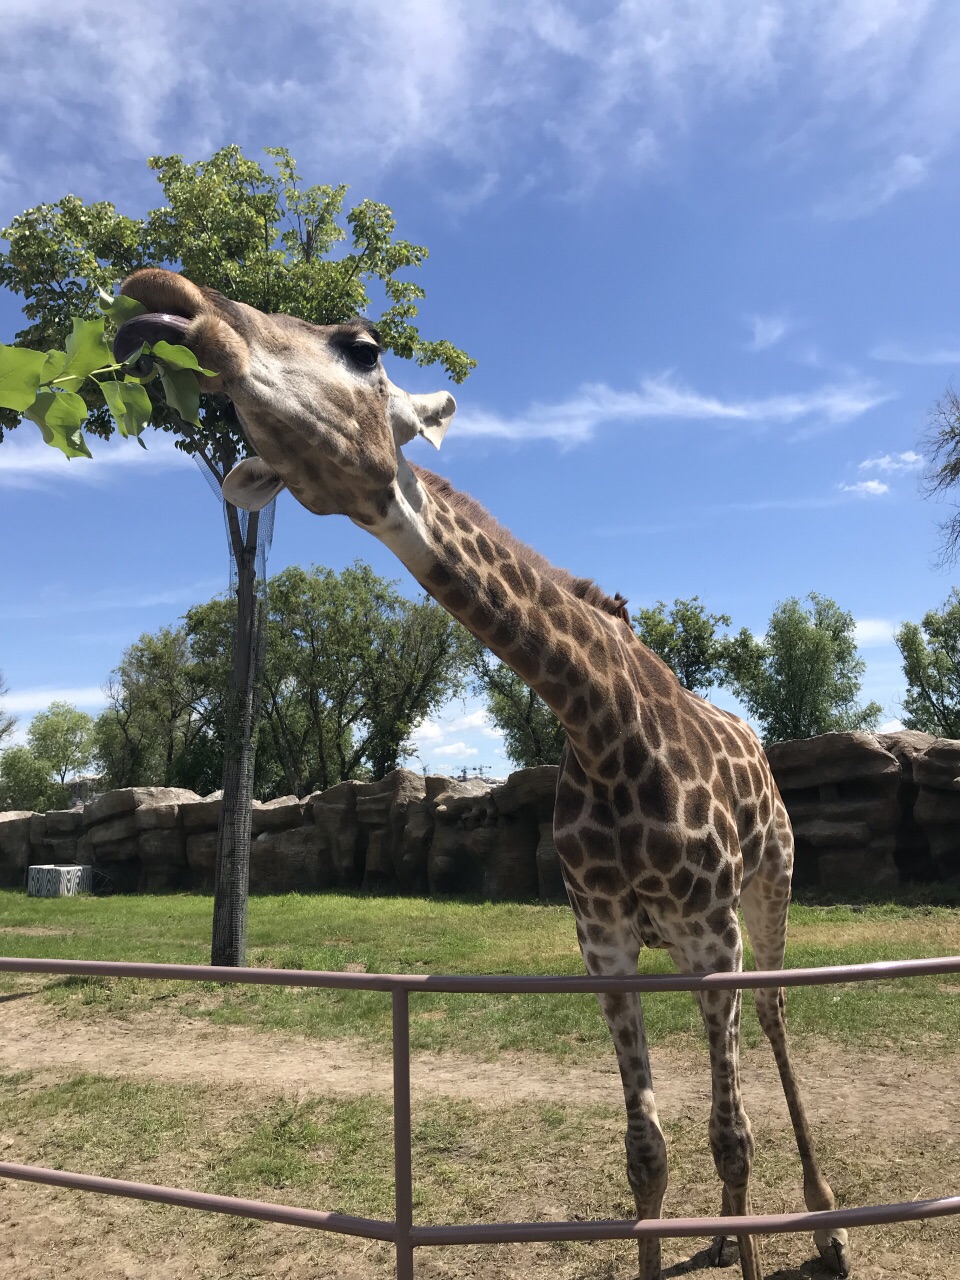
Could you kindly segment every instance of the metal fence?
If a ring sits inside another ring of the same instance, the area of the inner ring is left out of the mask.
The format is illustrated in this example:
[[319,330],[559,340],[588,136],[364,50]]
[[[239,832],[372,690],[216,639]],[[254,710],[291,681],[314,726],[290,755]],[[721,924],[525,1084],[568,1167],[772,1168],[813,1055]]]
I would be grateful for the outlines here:
[[414,1280],[414,1249],[427,1246],[678,1237],[702,1237],[770,1234],[915,1221],[960,1213],[960,1196],[825,1211],[755,1216],[642,1220],[558,1221],[419,1226],[413,1223],[413,1184],[411,1138],[409,999],[415,993],[585,993],[688,991],[804,986],[960,973],[960,956],[882,963],[758,972],[619,977],[552,977],[399,975],[42,959],[0,958],[0,972],[196,981],[269,986],[290,986],[391,992],[393,1020],[393,1102],[395,1170],[395,1220],[386,1221],[5,1162],[0,1162],[0,1176],[380,1240],[395,1245],[397,1280]]

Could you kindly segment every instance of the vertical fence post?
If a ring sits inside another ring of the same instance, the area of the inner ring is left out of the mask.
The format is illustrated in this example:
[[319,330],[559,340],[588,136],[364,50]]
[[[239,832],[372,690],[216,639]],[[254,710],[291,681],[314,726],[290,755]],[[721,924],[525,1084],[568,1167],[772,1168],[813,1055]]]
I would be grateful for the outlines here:
[[410,1237],[413,1217],[412,1206],[412,1158],[410,1080],[409,992],[404,988],[394,988],[392,992],[393,1034],[393,1096],[395,1175],[396,1263],[396,1280],[414,1280],[413,1246]]

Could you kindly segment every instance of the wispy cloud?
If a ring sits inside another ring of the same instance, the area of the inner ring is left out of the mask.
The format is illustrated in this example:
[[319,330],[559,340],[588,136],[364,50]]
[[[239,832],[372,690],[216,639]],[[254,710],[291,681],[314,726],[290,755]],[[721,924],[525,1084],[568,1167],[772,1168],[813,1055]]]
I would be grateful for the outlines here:
[[869,648],[885,646],[893,643],[893,638],[896,628],[896,624],[886,619],[857,619],[855,625],[854,637],[858,648]]
[[919,365],[960,365],[960,344],[932,346],[928,348],[913,348],[894,342],[886,342],[878,345],[870,351],[871,358],[878,361]]
[[6,711],[18,715],[31,715],[46,709],[54,701],[63,701],[84,709],[98,708],[104,705],[106,699],[102,689],[98,686],[69,686],[65,687],[42,687],[14,690],[3,696],[3,706]]
[[918,470],[923,466],[924,461],[923,456],[911,450],[896,454],[887,454],[862,461],[859,465],[858,470],[877,470],[887,473],[906,472]]
[[28,604],[5,606],[4,615],[7,620],[33,620],[77,614],[100,614],[107,611],[133,611],[158,607],[188,605],[209,597],[223,587],[222,579],[205,579],[168,588],[150,588],[136,587],[126,590],[106,589],[72,597],[59,588],[47,589],[35,595]]
[[45,444],[31,424],[25,424],[5,439],[0,450],[0,488],[47,489],[65,484],[106,485],[130,471],[150,471],[194,468],[193,461],[174,447],[172,437],[162,432],[150,431],[146,435],[147,449],[141,448],[133,439],[89,440],[93,458],[68,459],[60,450]]
[[431,752],[432,756],[445,757],[466,757],[478,755],[479,753],[478,749],[470,746],[465,741],[458,741],[444,746],[434,747]]
[[898,156],[878,170],[860,175],[835,194],[819,202],[815,207],[815,213],[828,220],[847,220],[863,217],[881,208],[902,193],[920,185],[928,176],[931,158],[905,153]]
[[[0,195],[22,204],[99,185],[108,167],[118,186],[130,189],[130,159],[156,151],[202,153],[228,137],[241,143],[282,136],[305,163],[353,181],[411,163],[447,158],[462,175],[460,197],[448,181],[442,198],[469,203],[509,189],[527,173],[535,149],[547,173],[574,188],[601,177],[633,181],[661,168],[730,110],[742,127],[744,104],[754,108],[751,143],[807,156],[812,138],[827,142],[846,172],[864,173],[832,200],[833,216],[857,216],[919,183],[958,138],[955,93],[960,17],[951,1],[866,3],[862,0],[743,0],[733,5],[704,5],[701,0],[612,0],[586,8],[569,0],[470,4],[440,0],[379,0],[358,23],[353,0],[334,0],[312,7],[275,0],[267,40],[259,21],[236,21],[236,6],[212,0],[198,22],[195,7],[175,0],[152,13],[149,22],[137,20],[125,0],[12,0],[4,9],[5,75],[0,94],[11,149],[0,167]],[[93,164],[78,165],[77,153],[97,156]],[[148,176],[140,169],[135,180],[144,191]]]
[[842,491],[863,496],[880,496],[886,494],[890,491],[890,487],[887,483],[873,479],[849,484],[842,484],[838,486]]
[[746,347],[747,351],[756,352],[766,350],[774,346],[784,337],[791,327],[789,322],[785,316],[777,314],[765,315],[754,314],[748,317],[748,323],[751,329],[751,337]]
[[868,382],[828,385],[805,392],[758,398],[729,399],[703,394],[664,377],[643,379],[639,391],[620,391],[603,384],[585,384],[567,400],[549,404],[532,404],[523,414],[513,417],[482,410],[467,409],[455,421],[455,431],[461,438],[495,437],[518,442],[547,438],[569,446],[590,440],[602,425],[650,420],[665,420],[754,425],[788,425],[798,423],[842,424],[854,420],[891,397]]

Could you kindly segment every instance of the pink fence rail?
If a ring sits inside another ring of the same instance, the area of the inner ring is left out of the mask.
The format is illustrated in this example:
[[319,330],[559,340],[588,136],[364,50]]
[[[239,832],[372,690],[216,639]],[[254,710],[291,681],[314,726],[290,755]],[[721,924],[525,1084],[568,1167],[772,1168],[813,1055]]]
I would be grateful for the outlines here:
[[840,1210],[740,1217],[690,1218],[417,1226],[413,1221],[409,1016],[409,994],[420,992],[469,993],[570,993],[686,991],[805,986],[960,973],[960,956],[861,965],[697,975],[632,976],[615,978],[376,974],[0,957],[0,972],[219,982],[223,983],[383,991],[392,994],[393,1030],[393,1098],[395,1169],[395,1218],[393,1222],[12,1163],[0,1161],[0,1176],[380,1240],[394,1244],[397,1280],[414,1280],[414,1249],[429,1246],[640,1238],[644,1236],[701,1237],[770,1234],[917,1221],[960,1213],[960,1195],[893,1204],[853,1207]]

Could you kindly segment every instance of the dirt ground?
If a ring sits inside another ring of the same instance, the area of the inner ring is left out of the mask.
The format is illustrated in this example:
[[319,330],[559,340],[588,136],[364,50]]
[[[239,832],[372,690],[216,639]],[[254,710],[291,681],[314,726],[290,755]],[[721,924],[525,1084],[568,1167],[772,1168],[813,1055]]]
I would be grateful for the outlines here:
[[[391,1252],[381,1245],[276,1227],[222,1220],[215,1235],[197,1236],[182,1212],[0,1180],[0,1278],[8,1280],[251,1280],[269,1276],[293,1280],[330,1276],[350,1280],[379,1280],[392,1274]],[[109,1077],[240,1087],[260,1093],[353,1096],[390,1093],[390,1059],[350,1042],[324,1042],[237,1027],[207,1026],[150,1012],[122,1020],[99,1016],[85,1021],[60,1019],[35,988],[0,998],[0,1073],[30,1071],[45,1084],[85,1071]],[[939,1154],[932,1177],[960,1177],[960,1121],[956,1096],[960,1057],[916,1061],[896,1052],[864,1054],[825,1043],[805,1046],[797,1064],[815,1126],[834,1149],[856,1151],[864,1169],[899,1163],[911,1146]],[[529,1099],[619,1108],[622,1097],[613,1054],[597,1068],[557,1066],[541,1058],[504,1057],[494,1063],[421,1052],[412,1061],[413,1098],[456,1097],[493,1110]],[[418,1277],[586,1279],[607,1280],[629,1276],[627,1246],[598,1246],[587,1262],[547,1246],[423,1251],[416,1264]],[[960,1280],[960,1255],[952,1255],[957,1236],[951,1223],[946,1233],[938,1223],[862,1234],[855,1246],[856,1280]],[[689,1128],[705,1146],[710,1083],[705,1055],[667,1048],[652,1054],[657,1101],[664,1126]],[[744,1099],[756,1131],[790,1147],[789,1120],[771,1056],[762,1047],[743,1054]],[[809,1260],[796,1269],[778,1269],[779,1258],[810,1256],[809,1241],[787,1240],[763,1245],[768,1278],[802,1280],[827,1274]],[[685,1274],[698,1242],[665,1246],[665,1276]],[[959,1186],[934,1183],[910,1191],[918,1197],[955,1193]],[[0,1114],[0,1158],[18,1159],[6,1137]],[[671,1213],[685,1211],[674,1199]]]

